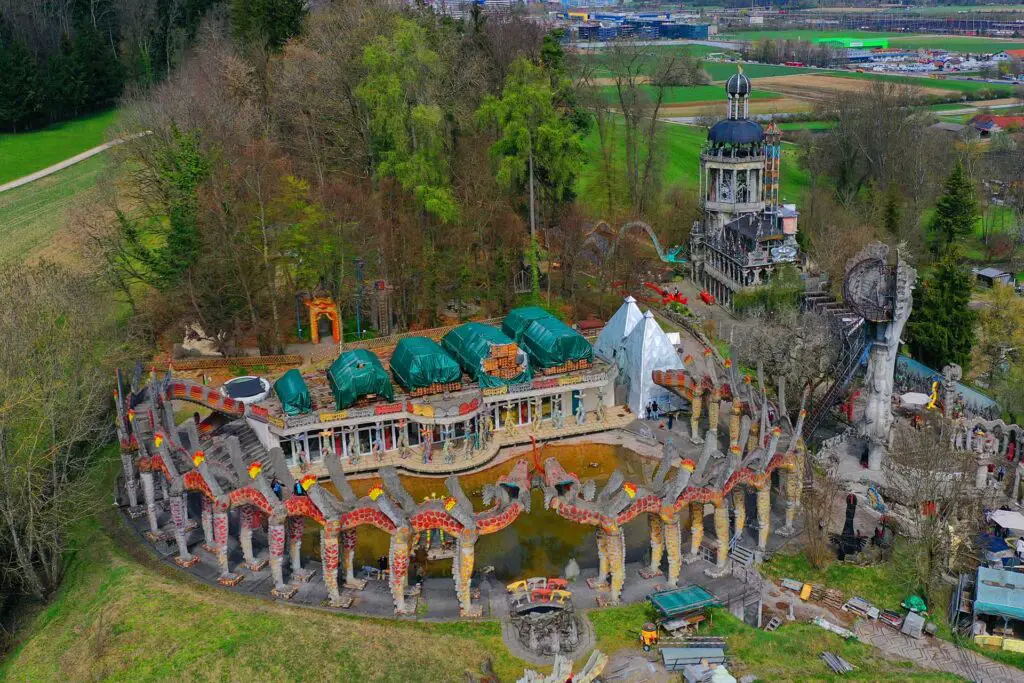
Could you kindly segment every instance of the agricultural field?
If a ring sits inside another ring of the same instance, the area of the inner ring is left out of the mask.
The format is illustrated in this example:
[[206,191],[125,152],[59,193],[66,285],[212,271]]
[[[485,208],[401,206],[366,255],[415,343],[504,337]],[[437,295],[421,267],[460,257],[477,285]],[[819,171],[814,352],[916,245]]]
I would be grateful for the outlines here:
[[982,37],[895,33],[864,31],[820,31],[800,29],[790,30],[755,30],[729,33],[719,37],[724,40],[755,41],[767,39],[780,40],[802,40],[811,41],[821,38],[851,37],[856,38],[888,38],[890,47],[913,49],[943,49],[961,52],[998,52],[1003,50],[1024,48],[1024,40]]
[[117,114],[116,109],[57,124],[40,130],[24,133],[0,135],[0,185],[43,169],[101,144],[105,141],[107,131],[116,120]]
[[68,235],[68,239],[54,239],[64,228],[68,212],[78,201],[91,196],[106,167],[105,154],[99,154],[54,174],[0,194],[0,262],[8,260],[21,260],[42,257],[67,263],[80,250],[73,247],[80,236]]

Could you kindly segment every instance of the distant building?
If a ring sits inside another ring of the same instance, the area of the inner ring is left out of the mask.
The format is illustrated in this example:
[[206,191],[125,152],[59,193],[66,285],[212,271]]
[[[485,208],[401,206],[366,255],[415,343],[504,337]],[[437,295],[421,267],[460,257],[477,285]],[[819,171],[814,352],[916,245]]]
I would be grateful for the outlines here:
[[999,61],[1024,60],[1024,49],[1014,49],[1012,50],[1007,50],[993,55],[993,59]]
[[1019,130],[1024,130],[1024,116],[1002,116],[987,114],[979,114],[969,120],[968,125],[975,129],[983,137],[989,137],[994,134],[1008,129]]
[[748,119],[751,82],[740,70],[726,81],[728,117],[711,127],[701,158],[700,192],[704,216],[691,231],[691,277],[724,305],[731,306],[734,294],[741,290],[765,285],[780,265],[797,263],[799,252],[796,240],[798,213],[795,206],[780,204],[779,191],[781,152],[781,132],[774,122],[765,131],[758,122]]
[[1013,274],[994,267],[988,267],[983,269],[975,269],[974,272],[978,281],[983,284],[990,287],[997,285],[995,284],[1008,285],[1013,284],[1014,280]]

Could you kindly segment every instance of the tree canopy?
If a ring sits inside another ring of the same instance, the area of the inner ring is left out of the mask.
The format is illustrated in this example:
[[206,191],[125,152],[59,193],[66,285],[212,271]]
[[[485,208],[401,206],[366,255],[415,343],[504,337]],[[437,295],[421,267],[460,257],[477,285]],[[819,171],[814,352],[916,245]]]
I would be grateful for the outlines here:
[[977,322],[977,315],[969,306],[971,297],[972,277],[970,272],[958,262],[955,255],[947,254],[936,266],[932,274],[919,283],[914,292],[913,310],[907,325],[911,355],[931,368],[938,370],[950,363],[955,363],[966,369],[970,363],[971,352],[976,338],[975,326]]
[[942,192],[937,201],[935,211],[929,224],[933,251],[939,254],[955,243],[973,234],[976,221],[980,212],[975,188],[968,176],[962,163],[958,161],[944,182]]

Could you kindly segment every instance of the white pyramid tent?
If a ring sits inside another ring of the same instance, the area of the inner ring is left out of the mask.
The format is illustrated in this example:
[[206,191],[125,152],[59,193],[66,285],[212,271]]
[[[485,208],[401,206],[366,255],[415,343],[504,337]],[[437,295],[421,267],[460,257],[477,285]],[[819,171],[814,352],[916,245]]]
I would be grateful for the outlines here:
[[626,296],[624,302],[607,323],[600,333],[594,347],[595,353],[610,363],[618,362],[622,365],[621,357],[624,350],[625,340],[643,316],[633,296]]
[[673,393],[653,383],[652,374],[653,370],[682,369],[683,365],[675,349],[655,319],[652,312],[648,310],[626,338],[626,373],[629,383],[628,406],[638,416],[647,414],[645,408],[649,401],[656,400],[662,408],[674,403]]

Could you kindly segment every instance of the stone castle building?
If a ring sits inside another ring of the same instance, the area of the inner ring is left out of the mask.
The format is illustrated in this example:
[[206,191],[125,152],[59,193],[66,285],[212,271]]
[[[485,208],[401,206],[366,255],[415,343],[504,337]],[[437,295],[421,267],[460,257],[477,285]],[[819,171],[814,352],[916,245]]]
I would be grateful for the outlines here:
[[701,156],[700,193],[704,219],[693,226],[690,245],[693,279],[724,305],[731,306],[735,292],[765,284],[781,264],[794,263],[798,261],[796,206],[780,204],[779,191],[781,148],[781,131],[773,121],[766,129],[748,117],[751,82],[746,75],[739,71],[726,81],[727,117],[710,128]]

